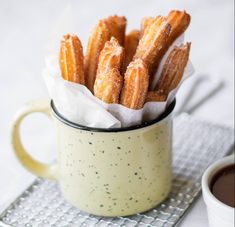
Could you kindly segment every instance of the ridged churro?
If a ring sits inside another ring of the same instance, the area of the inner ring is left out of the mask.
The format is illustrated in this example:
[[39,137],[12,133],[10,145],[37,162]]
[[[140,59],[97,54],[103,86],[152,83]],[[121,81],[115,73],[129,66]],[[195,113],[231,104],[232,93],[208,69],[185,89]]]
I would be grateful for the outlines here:
[[84,63],[83,50],[82,45],[79,39],[76,35],[72,35],[68,34],[64,35],[62,41],[61,39],[60,53],[59,60],[62,77],[66,80],[71,81],[77,83],[83,84],[85,83],[84,74]]
[[149,72],[150,76],[156,71],[156,67],[157,67],[162,57],[162,50],[166,49],[171,28],[170,24],[166,21],[166,19],[160,16],[159,16],[154,19],[154,20],[151,25],[146,28],[137,48],[136,53],[134,57],[134,59],[140,58],[145,62],[149,69]]
[[136,109],[141,109],[143,106],[145,102],[146,96],[148,90],[149,82],[149,76],[147,67],[143,60],[139,59],[137,59],[130,63],[130,64],[127,69],[126,74],[125,72],[124,85],[121,94],[121,104],[129,108]]
[[176,88],[179,83],[181,80],[186,66],[188,61],[191,43],[186,43],[186,44],[174,47],[174,48],[170,53],[163,67],[163,69],[158,82],[154,90],[160,92],[158,93],[163,94],[168,95],[170,91],[171,91]]
[[94,83],[95,81],[98,63],[100,53],[104,46],[107,40],[108,41],[111,37],[111,35],[109,30],[106,24],[103,20],[100,20],[96,26],[94,28],[91,33],[89,37],[85,59],[85,75],[86,75],[85,79],[86,85],[91,92],[93,92]]
[[118,41],[121,46],[123,46],[124,42],[125,35],[126,23],[126,19],[127,18],[115,15],[114,16],[110,16],[104,19],[104,21],[106,24],[110,32],[111,36],[115,37]]
[[125,37],[124,47],[125,51],[125,60],[123,66],[123,71],[125,71],[127,67],[132,60],[134,55],[135,55],[136,49],[138,45],[139,41],[140,34],[139,30],[133,30],[129,32]]
[[169,37],[169,45],[168,43],[169,47],[174,41],[176,39],[182,34],[183,34],[188,27],[190,23],[191,17],[190,19],[190,15],[185,12],[187,11],[183,11],[174,10],[170,11],[166,18],[168,23],[171,25],[171,31]]
[[120,70],[122,66],[124,55],[124,48],[120,46],[119,42],[113,36],[110,41],[107,41],[103,49],[100,54],[97,72],[97,74],[94,86],[94,95],[98,98],[107,103],[118,103],[119,101],[119,97],[123,82],[123,78],[120,73]]

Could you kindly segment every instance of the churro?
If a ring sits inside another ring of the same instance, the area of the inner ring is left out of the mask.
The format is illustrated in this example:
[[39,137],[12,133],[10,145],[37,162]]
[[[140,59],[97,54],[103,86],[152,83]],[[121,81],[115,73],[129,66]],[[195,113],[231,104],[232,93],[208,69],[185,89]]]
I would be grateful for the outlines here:
[[124,48],[120,46],[117,40],[113,36],[110,41],[107,41],[103,49],[100,54],[97,72],[97,74],[94,86],[94,95],[98,98],[107,103],[118,103],[119,101],[119,97],[123,82],[123,78],[120,73],[120,70],[122,66],[124,55]]
[[120,45],[117,39],[113,37],[110,39],[111,40],[106,42],[104,47],[100,54],[99,59],[97,73],[97,75],[109,70],[113,68],[120,70],[122,66],[124,57],[124,48],[120,46]]
[[91,33],[89,37],[85,59],[85,75],[86,75],[85,79],[86,85],[91,92],[93,92],[94,83],[95,81],[98,63],[100,53],[103,48],[105,44],[110,38],[111,37],[110,32],[106,24],[103,20],[100,20],[96,26],[94,28]]
[[139,59],[137,59],[130,63],[130,64],[127,69],[126,74],[125,72],[124,85],[121,94],[121,104],[129,108],[136,109],[141,109],[143,106],[145,102],[146,96],[148,90],[149,82],[149,76],[148,72],[147,67],[143,60]]
[[151,25],[146,28],[137,48],[136,53],[134,57],[134,59],[140,58],[145,62],[149,69],[149,72],[150,76],[154,73],[162,57],[162,49],[164,49],[165,51],[168,42],[168,38],[170,33],[171,28],[170,24],[166,21],[166,19],[160,16],[159,16],[154,19],[154,20]]
[[153,17],[143,17],[141,21],[141,25],[140,32],[141,37],[142,37],[146,28],[153,23],[154,19]]
[[163,67],[163,69],[158,82],[154,90],[160,92],[158,93],[163,94],[168,95],[170,91],[171,91],[177,87],[183,76],[184,70],[186,66],[188,61],[191,43],[186,43],[186,44],[174,47],[174,48],[170,53]]
[[118,41],[121,46],[123,46],[124,42],[125,35],[126,23],[126,19],[127,18],[115,15],[114,16],[110,16],[104,19],[104,21],[106,24],[110,32],[111,36],[115,37]]
[[84,74],[84,66],[83,61],[84,63],[83,50],[82,45],[79,39],[76,35],[72,35],[68,34],[64,35],[62,41],[61,39],[60,53],[59,60],[62,77],[66,80],[71,81],[77,83],[83,84],[85,83]]
[[169,45],[168,43],[169,47],[174,41],[176,39],[182,34],[183,34],[188,27],[190,23],[190,15],[185,12],[187,11],[183,11],[174,10],[170,11],[166,18],[168,23],[171,25],[171,29],[169,37]]
[[125,51],[125,60],[123,66],[123,71],[125,71],[130,62],[131,62],[136,51],[137,46],[138,46],[140,34],[139,30],[133,30],[129,32],[125,37],[124,47]]

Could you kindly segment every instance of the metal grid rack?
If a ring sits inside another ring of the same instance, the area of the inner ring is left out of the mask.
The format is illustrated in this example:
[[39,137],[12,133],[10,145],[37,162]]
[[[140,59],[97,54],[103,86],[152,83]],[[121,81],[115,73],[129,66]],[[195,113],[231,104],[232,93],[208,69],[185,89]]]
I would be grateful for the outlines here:
[[123,226],[130,227],[134,226],[145,227],[161,226],[168,227],[173,226],[179,221],[201,191],[200,179],[207,166],[224,156],[230,151],[234,143],[234,134],[233,129],[218,126],[203,122],[185,114],[182,114],[174,119],[174,125],[173,163],[173,185],[172,190],[168,198],[162,204],[147,212],[126,217],[105,218],[92,215],[83,212],[67,203],[62,197],[58,186],[55,182],[38,179],[12,204],[0,215],[0,226],[5,227],[11,226],[22,227],[56,227],[99,226]]

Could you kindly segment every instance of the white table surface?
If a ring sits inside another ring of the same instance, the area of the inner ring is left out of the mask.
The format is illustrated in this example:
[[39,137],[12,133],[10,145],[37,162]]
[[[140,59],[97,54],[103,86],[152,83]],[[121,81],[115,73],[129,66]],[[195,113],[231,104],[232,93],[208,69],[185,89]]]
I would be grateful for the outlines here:
[[[192,113],[200,118],[220,124],[234,127],[234,71],[233,67],[234,57],[234,21],[234,0],[186,0],[182,1],[138,0],[125,0],[113,1],[109,0],[93,1],[89,0],[83,1],[51,1],[47,0],[41,1],[23,0],[25,1],[10,0],[6,1],[0,0],[0,95],[1,99],[0,114],[0,211],[33,180],[33,176],[20,166],[13,153],[10,146],[10,123],[16,110],[27,101],[48,96],[41,74],[44,64],[44,57],[47,52],[55,50],[58,42],[58,36],[69,31],[77,32],[85,46],[89,30],[96,23],[97,19],[114,13],[127,16],[129,21],[128,29],[138,27],[140,19],[144,16],[149,15],[165,14],[171,9],[185,9],[192,15],[192,21],[185,38],[192,43],[191,59],[196,69],[196,73],[193,78],[185,82],[177,96],[178,100],[178,111],[185,99],[185,95],[190,93],[199,77],[202,82],[195,94],[191,104],[196,102],[210,91],[214,86],[218,86],[217,92],[211,96]],[[55,138],[52,124],[42,115],[33,115],[25,120],[22,129],[24,145],[35,157],[43,161],[51,162],[55,154]],[[179,226],[188,227],[208,226],[205,205],[201,197]]]

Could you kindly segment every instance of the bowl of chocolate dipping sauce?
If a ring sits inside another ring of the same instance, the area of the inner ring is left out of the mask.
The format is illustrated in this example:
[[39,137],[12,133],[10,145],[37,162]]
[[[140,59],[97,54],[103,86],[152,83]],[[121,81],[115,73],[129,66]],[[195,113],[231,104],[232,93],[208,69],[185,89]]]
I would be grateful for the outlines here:
[[234,227],[235,205],[235,158],[234,154],[224,158],[216,162],[210,166],[208,168],[203,175],[202,180],[202,191],[204,200],[206,204],[209,222],[210,227]]

